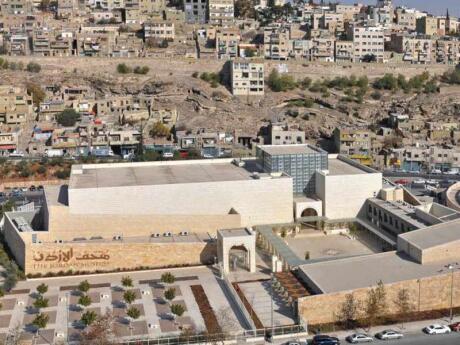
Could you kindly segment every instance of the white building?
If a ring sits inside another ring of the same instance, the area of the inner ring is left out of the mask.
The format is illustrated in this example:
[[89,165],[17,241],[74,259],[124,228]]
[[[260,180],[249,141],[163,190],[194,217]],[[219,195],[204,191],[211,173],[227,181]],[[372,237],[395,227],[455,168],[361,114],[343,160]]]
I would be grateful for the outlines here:
[[248,96],[264,96],[264,63],[242,62],[237,62],[233,61],[231,65],[231,75],[232,91],[233,95]]
[[352,30],[353,35],[354,54],[353,54],[355,62],[359,62],[371,57],[374,56],[376,62],[384,62],[384,31],[383,27],[353,27]]

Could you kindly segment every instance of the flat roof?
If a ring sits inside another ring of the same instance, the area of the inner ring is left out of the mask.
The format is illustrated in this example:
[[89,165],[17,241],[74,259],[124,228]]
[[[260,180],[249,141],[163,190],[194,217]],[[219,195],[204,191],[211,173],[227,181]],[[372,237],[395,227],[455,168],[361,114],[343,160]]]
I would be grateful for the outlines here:
[[[71,189],[88,188],[100,188],[124,186],[160,185],[230,181],[249,180],[253,179],[252,173],[257,170],[254,161],[246,162],[245,167],[240,167],[227,160],[222,160],[222,162],[210,162],[203,160],[182,164],[174,162],[161,164],[155,162],[150,164],[126,163],[112,165],[108,164],[82,166],[75,169],[72,173],[69,186]],[[267,175],[271,178],[277,178],[270,175]],[[261,177],[266,175],[260,174]]]
[[253,236],[254,234],[247,229],[245,228],[237,228],[235,229],[222,229],[217,231],[223,236],[221,237],[240,237]]
[[452,221],[443,223],[435,225],[421,229],[409,232],[399,235],[403,239],[409,242],[413,245],[421,249],[426,249],[437,246],[449,243],[455,241],[460,241],[460,220],[456,220]]
[[328,161],[328,167],[329,173],[328,175],[332,176],[347,175],[351,175],[365,174],[370,173],[358,167],[358,165],[352,165],[338,158],[329,158]]
[[318,289],[323,293],[332,293],[342,291],[346,291],[374,286],[381,280],[385,284],[408,280],[419,279],[440,274],[440,269],[452,260],[439,261],[432,263],[422,265],[414,261],[406,254],[393,251],[382,253],[315,263],[301,265],[299,268],[309,279],[316,289]]
[[308,154],[316,154],[323,153],[321,150],[310,145],[302,144],[297,144],[299,145],[293,144],[295,145],[262,145],[258,147],[268,154],[273,155],[287,155]]
[[390,201],[386,201],[378,198],[370,198],[369,201],[373,204],[385,210],[393,215],[398,217],[402,220],[412,225],[417,229],[424,228],[431,225],[430,224],[417,216],[416,212],[416,208],[412,206],[405,202]]

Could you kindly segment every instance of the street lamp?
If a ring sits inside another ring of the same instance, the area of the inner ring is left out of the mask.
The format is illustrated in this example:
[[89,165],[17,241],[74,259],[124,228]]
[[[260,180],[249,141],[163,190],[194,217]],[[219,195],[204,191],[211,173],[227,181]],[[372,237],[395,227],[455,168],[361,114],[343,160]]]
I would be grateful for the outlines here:
[[453,318],[453,296],[454,290],[453,292],[454,284],[454,272],[457,267],[460,264],[456,263],[450,263],[452,264],[447,264],[445,267],[445,269],[449,271],[451,275],[450,290],[450,322],[452,322]]

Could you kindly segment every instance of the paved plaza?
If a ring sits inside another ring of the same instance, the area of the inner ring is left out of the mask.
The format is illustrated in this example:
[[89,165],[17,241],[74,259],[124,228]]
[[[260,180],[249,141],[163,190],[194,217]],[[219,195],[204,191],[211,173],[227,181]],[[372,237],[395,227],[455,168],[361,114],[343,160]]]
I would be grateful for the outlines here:
[[299,258],[303,259],[305,258],[305,254],[308,250],[311,259],[328,258],[332,258],[371,254],[375,253],[374,249],[369,244],[357,239],[350,239],[349,237],[342,235],[324,235],[319,233],[316,235],[304,235],[300,234],[295,237],[287,237],[286,241],[289,246]]
[[[43,295],[48,301],[48,307],[39,310],[50,318],[46,329],[40,331],[35,344],[47,344],[56,341],[77,340],[84,327],[80,321],[82,313],[89,310],[101,315],[109,312],[113,314],[115,334],[120,337],[143,336],[155,337],[179,334],[186,329],[190,329],[198,333],[206,331],[205,323],[190,287],[198,284],[202,286],[215,313],[225,310],[227,326],[229,318],[234,332],[242,329],[241,323],[237,318],[219,282],[209,268],[203,267],[194,268],[133,272],[73,277],[51,278],[37,279],[19,282],[13,290],[0,299],[3,306],[0,312],[0,342],[15,329],[19,330],[21,339],[27,341],[33,338],[35,331],[32,323],[38,311],[33,305],[36,298],[36,287],[42,283],[48,284],[48,291]],[[174,320],[171,316],[170,304],[164,300],[164,290],[173,287],[177,293],[171,304],[181,304],[185,310],[184,314]],[[77,304],[80,294],[77,290],[78,283],[86,279],[92,285],[88,293],[91,298],[92,304],[84,309]],[[123,295],[126,290],[133,290],[136,299],[131,305],[140,310],[140,317],[136,320],[128,320],[126,312],[128,307],[123,300]],[[159,281],[163,272],[172,272],[177,279],[174,283],[166,286]],[[121,279],[124,275],[133,279],[133,287],[127,288],[122,287]]]

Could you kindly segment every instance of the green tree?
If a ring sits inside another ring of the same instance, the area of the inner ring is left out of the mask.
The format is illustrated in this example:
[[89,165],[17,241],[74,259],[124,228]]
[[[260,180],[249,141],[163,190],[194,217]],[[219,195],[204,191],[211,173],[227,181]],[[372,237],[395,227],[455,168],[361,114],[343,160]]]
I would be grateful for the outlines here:
[[47,325],[49,321],[49,317],[48,315],[43,313],[39,313],[34,319],[32,322],[32,323],[37,329],[38,330],[46,328]]
[[71,127],[75,125],[76,123],[80,118],[80,114],[73,109],[69,108],[56,115],[56,121],[61,125],[65,127]]
[[83,313],[80,320],[83,325],[85,325],[85,327],[89,326],[95,322],[97,318],[97,314],[93,311],[87,311]]
[[148,73],[149,71],[149,67],[145,66],[141,67],[142,66],[137,66],[135,67],[133,72],[136,74],[140,74],[144,75]]
[[43,283],[37,286],[37,292],[41,295],[45,294],[48,290],[48,286],[45,284]]
[[47,308],[49,304],[49,300],[45,298],[40,295],[40,296],[36,298],[33,304],[34,307],[38,309],[45,308]]
[[169,301],[171,301],[176,297],[176,293],[175,288],[171,288],[167,289],[164,293],[164,297]]
[[78,300],[78,304],[82,306],[83,307],[87,307],[91,305],[92,301],[90,297],[91,296],[85,295],[81,296],[80,296]]
[[282,74],[280,75],[277,69],[273,69],[270,74],[268,80],[268,85],[272,91],[277,92],[282,92],[295,89],[297,86],[297,84],[293,77],[287,74]]
[[386,293],[385,288],[382,281],[379,281],[376,287],[368,290],[364,308],[365,315],[368,326],[370,328],[374,325],[379,318],[384,315],[387,308],[386,299]]
[[165,125],[158,121],[154,123],[150,131],[150,136],[154,138],[161,137],[166,137],[170,135],[170,131],[168,127],[165,126]]
[[132,278],[128,276],[123,276],[125,277],[122,277],[121,281],[122,285],[124,288],[128,288],[133,286],[133,282]]
[[141,313],[139,309],[137,307],[133,306],[129,307],[126,313],[131,319],[135,320],[139,318]]
[[174,275],[172,273],[168,272],[164,273],[163,273],[161,277],[161,282],[165,283],[166,284],[173,284],[175,281],[176,280]]
[[129,291],[124,292],[123,296],[123,300],[128,304],[130,304],[134,302],[136,298],[136,297],[135,293],[131,290],[127,290]]
[[179,317],[183,315],[185,311],[185,309],[182,305],[178,304],[175,304],[171,305],[171,312],[175,315]]
[[80,292],[85,294],[89,291],[90,287],[90,282],[89,284],[88,280],[83,280],[85,281],[80,282],[77,288]]

